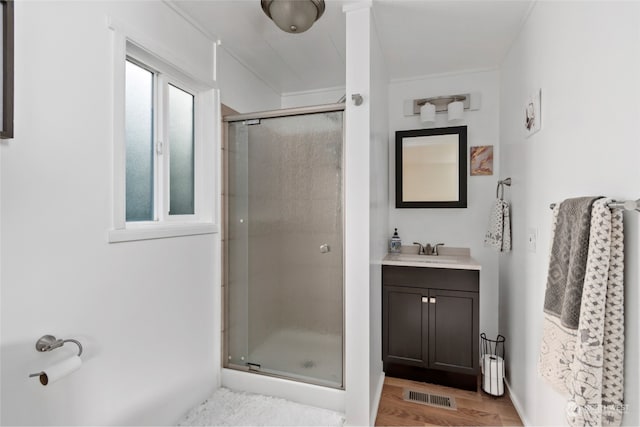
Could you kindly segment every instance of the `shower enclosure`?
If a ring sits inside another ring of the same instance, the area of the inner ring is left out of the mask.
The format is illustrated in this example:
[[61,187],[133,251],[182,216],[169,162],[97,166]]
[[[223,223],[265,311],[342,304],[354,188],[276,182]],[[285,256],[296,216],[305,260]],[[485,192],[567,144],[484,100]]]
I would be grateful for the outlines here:
[[224,251],[225,255],[224,294],[225,307],[224,356],[225,367],[244,370],[337,388],[343,387],[343,146],[343,103],[320,107],[288,110],[224,117],[227,123]]

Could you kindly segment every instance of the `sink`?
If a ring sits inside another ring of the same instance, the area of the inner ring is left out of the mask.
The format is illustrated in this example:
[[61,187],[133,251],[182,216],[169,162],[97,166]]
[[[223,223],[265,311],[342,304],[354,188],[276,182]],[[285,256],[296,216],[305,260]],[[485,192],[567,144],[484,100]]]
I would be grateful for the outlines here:
[[467,270],[481,270],[480,264],[470,256],[470,251],[466,248],[448,248],[448,252],[444,255],[420,255],[416,252],[402,253],[390,253],[386,255],[382,261],[382,265],[411,267],[420,268],[450,269]]
[[459,262],[459,259],[442,256],[425,255],[405,254],[394,254],[393,258],[398,261],[411,262],[416,262],[433,263],[442,264],[455,263]]

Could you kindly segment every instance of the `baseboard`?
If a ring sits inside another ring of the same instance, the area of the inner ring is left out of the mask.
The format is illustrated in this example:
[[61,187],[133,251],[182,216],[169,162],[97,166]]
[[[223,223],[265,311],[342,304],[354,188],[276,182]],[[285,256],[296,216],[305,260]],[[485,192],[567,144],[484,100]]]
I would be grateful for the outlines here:
[[380,400],[385,378],[385,372],[381,371],[379,376],[374,395],[373,404],[371,408],[370,419],[370,425],[374,427],[379,407]]
[[524,416],[524,411],[522,406],[520,402],[511,389],[510,386],[509,382],[505,380],[505,385],[512,403],[513,403],[515,409],[524,425],[525,426],[531,425],[528,421]]
[[431,383],[476,392],[478,389],[478,374],[464,374],[457,372],[453,372],[442,370],[425,368],[417,366],[405,365],[397,363],[385,362],[383,365],[383,371],[391,377]]

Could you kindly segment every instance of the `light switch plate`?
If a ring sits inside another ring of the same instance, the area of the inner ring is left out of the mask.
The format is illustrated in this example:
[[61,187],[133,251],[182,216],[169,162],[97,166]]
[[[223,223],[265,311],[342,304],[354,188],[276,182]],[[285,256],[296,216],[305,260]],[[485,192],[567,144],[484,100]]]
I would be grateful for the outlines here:
[[537,236],[538,232],[537,228],[534,228],[530,227],[527,231],[527,245],[528,251],[534,253],[536,252],[537,242]]

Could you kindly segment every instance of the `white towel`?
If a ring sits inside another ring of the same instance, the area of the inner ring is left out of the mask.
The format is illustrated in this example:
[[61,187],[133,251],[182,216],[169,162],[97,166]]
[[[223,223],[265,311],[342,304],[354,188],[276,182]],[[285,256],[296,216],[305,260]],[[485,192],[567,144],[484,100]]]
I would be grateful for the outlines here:
[[585,277],[577,338],[569,388],[570,396],[567,408],[567,420],[571,426],[619,426],[624,412],[623,396],[624,384],[624,245],[622,212],[617,209],[612,212],[608,206],[610,199],[600,199],[593,205],[587,269]]
[[492,208],[487,232],[486,232],[484,241],[485,247],[489,247],[494,249],[499,252],[508,252],[511,248],[511,234],[510,221],[509,204],[505,200],[497,199]]

